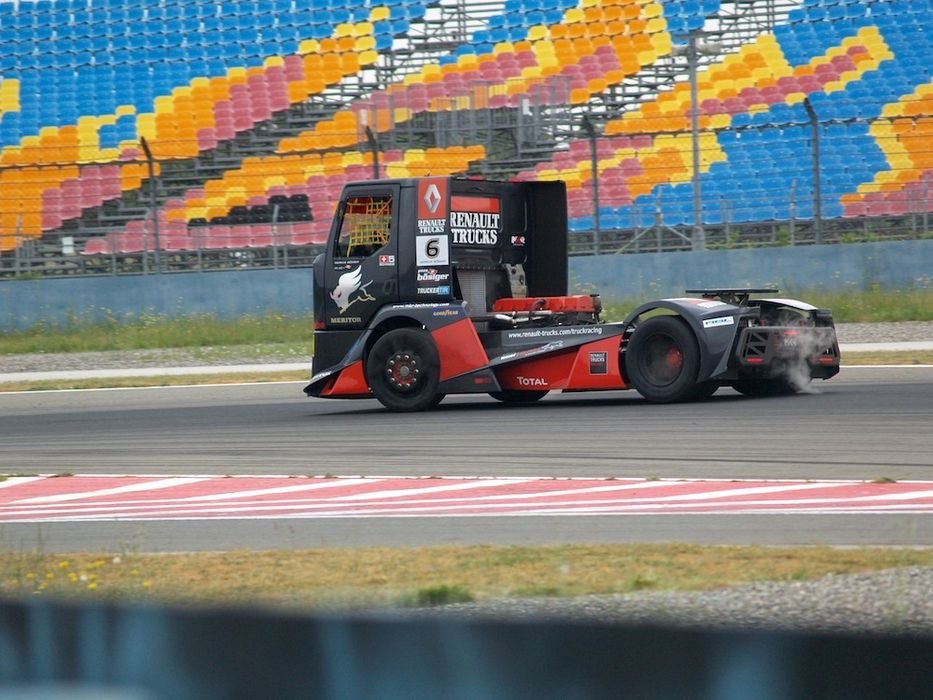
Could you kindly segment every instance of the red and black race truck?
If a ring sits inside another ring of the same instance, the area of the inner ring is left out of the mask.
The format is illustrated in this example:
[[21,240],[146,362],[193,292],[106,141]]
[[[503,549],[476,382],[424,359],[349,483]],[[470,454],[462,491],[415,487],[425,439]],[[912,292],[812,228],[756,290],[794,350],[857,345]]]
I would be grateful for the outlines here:
[[635,389],[652,403],[703,400],[723,385],[750,396],[795,393],[814,379],[829,379],[839,371],[839,352],[831,312],[794,299],[751,296],[778,290],[741,288],[689,290],[695,297],[659,299],[639,306],[620,322],[602,322],[599,295],[568,295],[567,212],[565,184],[559,181],[493,181],[454,177],[351,182],[343,189],[326,250],[313,263],[314,344],[311,382],[303,389],[308,396],[336,398],[375,398],[392,411],[420,411],[437,405],[447,394],[485,393],[505,403],[533,403],[552,391],[566,392]]

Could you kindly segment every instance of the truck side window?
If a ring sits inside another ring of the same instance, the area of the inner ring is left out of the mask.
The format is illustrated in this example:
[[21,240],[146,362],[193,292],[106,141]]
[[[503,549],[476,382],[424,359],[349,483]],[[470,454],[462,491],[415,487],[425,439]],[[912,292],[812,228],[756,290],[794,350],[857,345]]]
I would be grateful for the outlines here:
[[335,257],[350,258],[361,258],[370,256],[389,242],[391,230],[392,200],[391,195],[350,195],[343,203],[343,214],[336,244]]

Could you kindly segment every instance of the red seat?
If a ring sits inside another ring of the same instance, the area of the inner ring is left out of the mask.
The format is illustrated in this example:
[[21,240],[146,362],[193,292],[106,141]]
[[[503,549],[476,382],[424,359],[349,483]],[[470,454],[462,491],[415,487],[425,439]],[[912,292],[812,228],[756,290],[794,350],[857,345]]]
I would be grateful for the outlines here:
[[311,244],[315,242],[314,237],[313,228],[311,222],[299,222],[292,224],[289,238],[288,240],[289,244],[302,246]]
[[254,225],[252,229],[247,246],[254,248],[268,247],[274,245],[273,234],[271,227],[267,225]]
[[109,241],[104,237],[96,237],[88,240],[81,252],[82,255],[88,255],[111,254],[111,246]]

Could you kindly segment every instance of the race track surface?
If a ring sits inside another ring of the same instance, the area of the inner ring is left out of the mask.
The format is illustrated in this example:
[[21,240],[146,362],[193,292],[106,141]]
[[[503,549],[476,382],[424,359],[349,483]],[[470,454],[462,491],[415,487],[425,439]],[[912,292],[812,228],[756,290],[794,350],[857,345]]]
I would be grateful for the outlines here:
[[[453,543],[513,543],[675,541],[776,544],[878,544],[933,545],[933,514],[920,494],[933,488],[933,368],[845,368],[839,377],[816,386],[818,393],[768,399],[748,399],[724,388],[704,404],[650,405],[633,392],[550,396],[536,406],[506,407],[486,397],[450,397],[434,412],[415,415],[389,414],[373,401],[306,400],[294,383],[157,389],[0,394],[3,447],[0,473],[26,477],[39,474],[148,475],[155,477],[206,477],[231,475],[321,477],[328,475],[374,477],[417,477],[416,488],[431,487],[423,477],[468,477],[467,481],[444,480],[442,485],[476,490],[476,477],[495,477],[495,486],[524,484],[547,489],[549,480],[572,478],[573,489],[633,486],[659,494],[662,487],[680,487],[680,508],[621,503],[597,511],[590,502],[580,509],[580,493],[547,500],[552,508],[521,508],[514,512],[436,512],[428,519],[406,511],[331,512],[325,517],[270,512],[262,519],[234,509],[222,517],[187,515],[180,519],[102,511],[108,516],[71,521],[28,514],[0,523],[2,546],[43,546],[46,550],[116,549],[119,545],[154,551],[221,549],[240,547],[406,546]],[[685,503],[702,501],[697,484],[722,491],[768,489],[769,499],[799,501],[819,492],[837,497],[838,481],[856,482],[842,499],[885,497],[880,501],[802,509],[749,507],[722,496],[704,497],[718,507],[684,508]],[[12,478],[3,490],[20,488]]]

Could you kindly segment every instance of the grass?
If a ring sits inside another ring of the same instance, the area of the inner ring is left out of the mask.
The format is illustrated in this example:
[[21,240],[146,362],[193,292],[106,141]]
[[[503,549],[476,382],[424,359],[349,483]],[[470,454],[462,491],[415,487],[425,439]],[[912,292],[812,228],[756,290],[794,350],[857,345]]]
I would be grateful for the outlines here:
[[[836,323],[862,322],[883,322],[926,321],[933,320],[933,289],[893,290],[870,289],[866,291],[831,292],[798,290],[784,290],[778,295],[800,299],[818,307],[831,309]],[[609,301],[604,300],[604,318],[611,321],[623,320],[627,313],[646,300],[631,300]]]
[[697,591],[756,582],[810,580],[833,574],[848,574],[906,566],[933,566],[933,550],[927,549],[725,546],[631,544],[602,546],[574,545],[531,547],[472,546],[407,549],[381,548],[175,554],[81,554],[67,555],[0,552],[0,597],[50,596],[73,599],[149,601],[159,603],[211,605],[255,605],[313,610],[385,606],[426,606],[509,597],[567,597],[595,594],[616,594],[647,590]]
[[835,322],[881,322],[926,321],[933,320],[933,289],[926,289],[895,291],[885,291],[877,289],[855,293],[832,292],[801,293],[799,297],[814,305],[832,310]]
[[206,352],[220,352],[217,348],[235,346],[254,346],[262,353],[273,347],[278,349],[300,347],[309,355],[312,336],[312,322],[310,316],[274,314],[224,319],[209,314],[176,318],[146,314],[133,317],[108,316],[106,320],[94,322],[80,319],[74,319],[59,328],[40,323],[24,331],[4,333],[0,339],[0,354],[79,352],[116,350],[133,350],[167,348],[207,348]]

